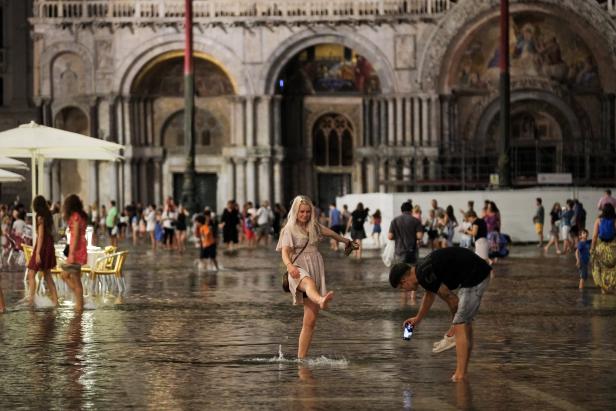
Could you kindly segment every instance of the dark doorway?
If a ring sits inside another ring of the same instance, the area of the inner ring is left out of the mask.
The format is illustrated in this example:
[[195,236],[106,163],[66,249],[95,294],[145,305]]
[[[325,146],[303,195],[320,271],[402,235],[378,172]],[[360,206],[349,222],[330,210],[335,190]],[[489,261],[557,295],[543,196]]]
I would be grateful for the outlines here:
[[[217,204],[217,188],[218,176],[214,173],[198,173],[195,177],[195,200],[197,204],[197,210],[202,211],[207,206],[216,212]],[[184,177],[183,173],[173,173],[173,192],[174,200],[177,204],[181,201],[182,193],[182,189]]]
[[318,194],[317,205],[322,210],[328,210],[329,204],[335,201],[336,197],[339,196],[345,195],[351,192],[351,174],[345,173],[318,173]]

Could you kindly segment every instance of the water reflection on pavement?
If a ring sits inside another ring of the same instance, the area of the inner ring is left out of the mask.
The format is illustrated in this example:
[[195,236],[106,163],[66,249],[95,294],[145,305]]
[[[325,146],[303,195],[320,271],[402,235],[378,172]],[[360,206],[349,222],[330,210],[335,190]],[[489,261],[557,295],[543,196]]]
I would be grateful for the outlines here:
[[[162,251],[154,255],[143,247],[132,249],[125,269],[128,291],[124,299],[96,300],[97,308],[78,315],[66,304],[56,310],[14,311],[0,316],[0,409],[97,409],[101,408],[208,409],[246,408],[294,409],[610,409],[616,401],[616,343],[616,296],[602,296],[593,286],[580,293],[573,257],[542,256],[534,247],[516,247],[511,258],[499,264],[474,327],[476,342],[467,383],[455,384],[448,381],[455,365],[455,350],[432,355],[431,348],[447,328],[449,317],[446,305],[438,301],[409,342],[401,340],[403,320],[413,314],[421,300],[421,292],[415,305],[388,285],[387,272],[375,254],[361,263],[324,250],[328,286],[337,293],[330,310],[320,317],[308,362],[294,360],[303,311],[291,305],[291,297],[280,290],[277,254],[270,250],[240,250],[236,256],[219,255],[225,270],[215,273],[199,271],[193,260],[196,252],[181,256]],[[0,273],[1,282],[9,306],[23,296],[23,273]]]

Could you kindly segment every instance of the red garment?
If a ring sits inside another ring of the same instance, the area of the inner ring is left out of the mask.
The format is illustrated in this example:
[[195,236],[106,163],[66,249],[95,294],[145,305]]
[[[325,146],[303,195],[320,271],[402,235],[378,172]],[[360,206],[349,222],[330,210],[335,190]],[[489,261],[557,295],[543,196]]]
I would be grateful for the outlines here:
[[[50,270],[56,267],[56,259],[52,234],[45,230],[42,237],[37,237],[35,245],[33,249],[33,254],[30,260],[27,268],[36,271],[34,272]],[[35,261],[36,251],[39,241],[41,243],[40,256],[40,260]],[[38,231],[38,226],[44,224],[42,217],[37,217],[37,233]]]
[[[72,248],[70,251],[69,256],[72,255],[74,261],[67,261],[70,263],[74,263],[84,265],[87,263],[87,241],[85,235],[87,225],[86,223],[86,219],[82,217],[79,213],[75,212],[71,215],[68,224],[71,230],[71,243],[74,243],[74,237],[75,235],[77,240],[73,250]],[[76,233],[72,232],[72,229],[75,222],[79,223],[79,231]]]

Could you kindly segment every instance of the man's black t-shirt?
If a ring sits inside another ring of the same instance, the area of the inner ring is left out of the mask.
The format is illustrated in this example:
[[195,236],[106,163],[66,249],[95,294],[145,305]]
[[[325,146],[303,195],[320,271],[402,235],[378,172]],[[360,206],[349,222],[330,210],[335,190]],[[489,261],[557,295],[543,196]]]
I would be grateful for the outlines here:
[[475,237],[475,241],[481,238],[486,238],[487,236],[487,226],[486,221],[480,218],[477,218],[472,224],[473,226],[477,226],[478,227],[476,236]]
[[419,283],[424,289],[436,293],[442,283],[451,290],[457,289],[458,287],[467,288],[475,286],[481,283],[490,274],[491,266],[483,259],[470,250],[459,247],[451,247],[437,250],[436,250],[423,259],[419,261],[416,267],[416,276]]

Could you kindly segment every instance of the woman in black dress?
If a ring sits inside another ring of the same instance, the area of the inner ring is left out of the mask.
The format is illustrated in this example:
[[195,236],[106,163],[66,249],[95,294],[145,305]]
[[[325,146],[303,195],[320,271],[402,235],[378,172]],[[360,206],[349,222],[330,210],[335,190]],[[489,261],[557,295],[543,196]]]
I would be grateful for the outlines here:
[[227,204],[227,206],[223,212],[220,225],[223,231],[223,241],[227,246],[227,250],[232,250],[234,244],[238,244],[238,226],[240,223],[240,219],[239,212],[235,206],[235,202],[231,200]]
[[177,246],[179,252],[184,252],[185,250],[186,235],[187,227],[187,211],[181,204],[178,208],[177,216],[175,224],[175,230]]
[[355,255],[357,259],[361,259],[362,251],[362,240],[366,238],[366,234],[364,228],[364,224],[368,216],[369,210],[368,208],[364,208],[363,203],[359,202],[356,208],[351,214],[351,218],[349,220],[347,230],[350,226],[351,235],[351,239],[355,241],[359,246],[355,251]]

